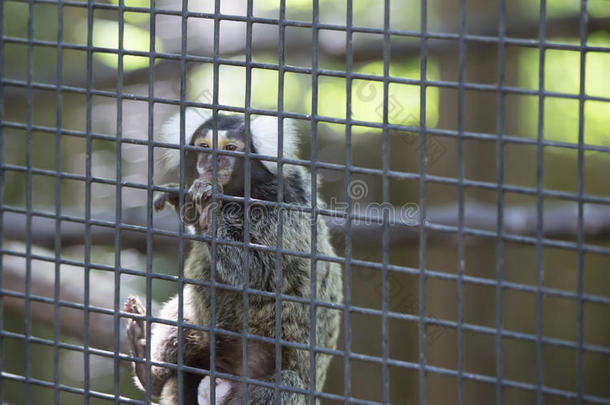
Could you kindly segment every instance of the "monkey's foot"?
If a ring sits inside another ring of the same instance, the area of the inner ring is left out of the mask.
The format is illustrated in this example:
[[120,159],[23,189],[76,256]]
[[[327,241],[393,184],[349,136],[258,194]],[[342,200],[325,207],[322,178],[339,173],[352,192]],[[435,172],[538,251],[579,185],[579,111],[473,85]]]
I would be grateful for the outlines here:
[[[230,381],[218,378],[215,378],[215,405],[222,405],[225,401],[230,393],[231,387],[231,383]],[[207,377],[203,378],[198,387],[198,405],[207,405],[211,404],[211,397],[210,376],[205,376]]]

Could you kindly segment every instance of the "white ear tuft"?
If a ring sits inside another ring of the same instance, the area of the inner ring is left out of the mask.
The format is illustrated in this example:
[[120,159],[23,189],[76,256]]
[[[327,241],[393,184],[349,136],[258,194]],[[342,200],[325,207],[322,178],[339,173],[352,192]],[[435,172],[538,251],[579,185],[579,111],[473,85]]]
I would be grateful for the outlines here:
[[[278,157],[279,132],[278,129],[278,118],[270,116],[260,116],[251,120],[250,129],[252,142],[258,154]],[[285,118],[283,121],[283,158],[292,159],[296,159],[297,147],[297,133],[296,128],[292,119]],[[273,173],[277,173],[277,163],[273,161],[268,161],[262,160],[262,163]]]
[[[185,145],[189,144],[193,135],[197,129],[211,117],[211,112],[206,109],[191,107],[187,107],[184,114],[185,124]],[[163,124],[160,137],[161,142],[172,144],[180,146],[180,111],[173,115]],[[164,154],[165,165],[167,169],[172,169],[177,167],[180,162],[180,151],[177,149],[167,149]]]

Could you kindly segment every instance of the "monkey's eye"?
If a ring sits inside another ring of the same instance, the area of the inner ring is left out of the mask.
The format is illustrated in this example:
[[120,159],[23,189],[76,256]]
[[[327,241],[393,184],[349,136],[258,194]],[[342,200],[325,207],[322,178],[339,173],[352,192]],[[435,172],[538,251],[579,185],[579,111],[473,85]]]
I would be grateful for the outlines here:
[[234,144],[229,144],[225,145],[224,149],[228,151],[235,151],[237,148],[238,147]]
[[205,149],[209,148],[209,147],[208,143],[205,142],[201,142],[197,145],[202,148],[207,148]]

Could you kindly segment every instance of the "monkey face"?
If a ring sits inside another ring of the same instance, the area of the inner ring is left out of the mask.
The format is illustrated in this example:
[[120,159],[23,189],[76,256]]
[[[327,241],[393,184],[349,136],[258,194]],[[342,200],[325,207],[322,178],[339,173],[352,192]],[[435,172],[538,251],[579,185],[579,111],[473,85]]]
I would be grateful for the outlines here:
[[[195,168],[196,177],[207,181],[213,183],[214,161],[214,156],[212,152],[213,137],[213,133],[211,129],[202,129],[200,133],[193,137],[192,145],[200,148],[200,150],[196,151]],[[231,156],[223,154],[216,154],[217,168],[217,182],[227,191],[237,184],[243,184],[243,176],[241,176],[243,163],[243,157],[239,156]],[[217,139],[218,143],[218,150],[234,152],[243,152],[245,148],[244,142],[238,131],[224,130],[219,130]]]

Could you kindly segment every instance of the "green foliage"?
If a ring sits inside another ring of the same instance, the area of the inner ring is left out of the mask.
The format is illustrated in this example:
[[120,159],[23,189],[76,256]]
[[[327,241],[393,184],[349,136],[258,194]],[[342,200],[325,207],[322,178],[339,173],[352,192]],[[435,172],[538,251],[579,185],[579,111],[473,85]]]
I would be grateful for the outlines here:
[[[545,56],[544,87],[545,91],[561,93],[567,95],[578,95],[580,90],[580,52],[563,50],[547,50]],[[544,120],[544,139],[574,143],[578,143],[579,102],[577,98],[545,97]],[[602,101],[586,100],[584,109],[585,129],[585,144],[610,145],[610,103]],[[586,55],[585,78],[585,93],[590,96],[608,97],[610,93],[610,54],[598,52],[590,52]],[[520,48],[519,75],[520,86],[535,90],[539,89],[538,76],[539,50],[531,48]],[[519,111],[519,129],[530,136],[537,133],[538,117],[538,97],[523,97]],[[589,35],[587,43],[591,46],[610,47],[610,33],[603,31]],[[575,39],[554,39],[564,43],[578,44]]]
[[[546,5],[547,9],[547,18],[574,16],[579,14],[581,10],[581,2],[574,0],[548,0]],[[607,0],[588,0],[587,5],[587,11],[590,16],[598,18],[610,17],[610,2]],[[520,4],[523,8],[524,12],[534,15],[539,12],[540,6],[539,1],[525,0],[521,0]]]
[[[95,19],[93,25],[93,46],[105,48],[118,51],[119,47],[119,22],[102,19]],[[127,51],[133,51],[150,52],[150,35],[148,30],[137,25],[126,22],[123,23],[123,49]],[[123,70],[128,71],[146,68],[149,64],[149,56],[124,55],[123,60]],[[98,52],[94,52],[94,58],[108,66],[114,68],[118,68],[118,54],[114,53]],[[87,23],[84,21],[76,28],[81,35],[86,36],[87,28]],[[160,41],[156,41],[155,50],[160,52],[163,50]]]
[[[384,91],[383,74],[383,62],[372,62],[356,68],[356,72],[377,76],[374,80],[353,80],[351,97],[352,105],[352,120],[381,124],[383,120]],[[420,110],[420,86],[416,84],[390,83],[388,89],[388,120],[389,124],[418,125]],[[341,77],[319,76],[318,87],[318,114],[325,117],[345,119],[347,98],[346,79]],[[312,114],[312,80],[310,75],[290,73],[286,73],[284,81],[284,111]],[[253,69],[252,76],[251,107],[259,109],[277,109],[278,89],[278,71],[263,69]],[[239,107],[245,107],[245,67],[221,66],[219,78],[219,103]],[[188,84],[189,98],[208,103],[212,103],[213,85],[213,72],[211,64],[204,64],[191,71]],[[419,80],[419,62],[414,60],[392,64],[389,68],[391,77]],[[427,126],[433,127],[437,124],[439,115],[439,88],[430,86],[426,95],[426,104]],[[438,62],[428,59],[428,80],[438,80],[440,75]],[[363,127],[354,127],[355,132],[368,131]]]

